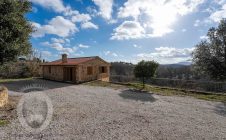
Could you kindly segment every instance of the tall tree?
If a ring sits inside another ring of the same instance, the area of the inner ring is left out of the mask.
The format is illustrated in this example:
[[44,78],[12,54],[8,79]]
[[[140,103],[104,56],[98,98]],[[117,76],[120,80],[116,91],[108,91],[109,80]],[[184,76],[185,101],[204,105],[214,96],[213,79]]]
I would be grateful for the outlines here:
[[26,19],[25,14],[31,11],[31,2],[30,2],[26,0],[0,0],[0,52],[0,64],[17,59],[18,57],[19,56],[29,54],[29,53],[31,49],[31,44],[29,41],[30,35],[32,31],[32,27],[30,22]]
[[210,28],[207,34],[208,39],[204,41],[201,41],[198,45],[197,43],[196,48],[193,53],[193,57],[194,67],[195,69],[203,74],[205,74],[209,75],[212,79],[219,80],[226,80],[226,19],[222,19],[219,24],[217,28]]
[[157,62],[153,61],[145,61],[143,60],[141,61],[135,66],[134,71],[135,77],[142,79],[143,87],[144,89],[145,85],[145,81],[150,78],[154,76],[159,64]]

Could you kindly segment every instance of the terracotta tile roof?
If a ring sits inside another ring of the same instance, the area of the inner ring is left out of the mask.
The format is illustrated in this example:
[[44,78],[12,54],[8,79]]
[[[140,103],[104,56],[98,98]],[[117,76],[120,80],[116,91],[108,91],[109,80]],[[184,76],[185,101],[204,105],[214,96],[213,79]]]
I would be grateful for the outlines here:
[[71,58],[67,58],[67,62],[65,63],[62,62],[62,59],[61,59],[54,61],[46,63],[40,64],[43,65],[77,65],[85,62],[99,58],[98,56],[94,56],[92,57],[85,57]]

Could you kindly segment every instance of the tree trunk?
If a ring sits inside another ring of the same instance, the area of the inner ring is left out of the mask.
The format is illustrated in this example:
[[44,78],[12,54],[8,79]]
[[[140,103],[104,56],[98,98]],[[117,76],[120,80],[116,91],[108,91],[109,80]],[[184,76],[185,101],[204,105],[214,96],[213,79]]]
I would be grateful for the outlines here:
[[226,67],[226,45],[224,48],[225,55],[224,53],[224,63]]
[[226,67],[226,36],[223,37],[224,49],[224,63]]
[[145,78],[143,76],[143,90],[145,87]]

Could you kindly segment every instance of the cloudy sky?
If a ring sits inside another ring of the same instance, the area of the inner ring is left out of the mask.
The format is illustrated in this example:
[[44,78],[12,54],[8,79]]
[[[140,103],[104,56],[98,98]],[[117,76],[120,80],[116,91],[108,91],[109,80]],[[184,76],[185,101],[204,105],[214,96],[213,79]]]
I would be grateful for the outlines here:
[[162,64],[169,64],[187,61],[191,60],[190,56],[195,44],[206,38],[206,34],[209,28],[216,26],[221,18],[226,18],[226,0],[30,0],[33,4],[31,13],[26,15],[36,30],[32,35],[31,41],[34,48],[41,52],[43,58],[49,61],[59,59],[62,53],[66,53],[71,57],[94,56],[99,56],[108,61],[123,61],[135,63],[141,60],[155,60]]

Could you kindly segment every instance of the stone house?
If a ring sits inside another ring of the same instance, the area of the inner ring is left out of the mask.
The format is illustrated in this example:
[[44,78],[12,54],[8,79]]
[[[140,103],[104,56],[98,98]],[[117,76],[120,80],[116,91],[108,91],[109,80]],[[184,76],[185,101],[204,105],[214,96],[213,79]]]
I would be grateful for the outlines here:
[[42,75],[44,79],[47,79],[51,80],[69,82],[74,83],[78,83],[95,80],[109,81],[110,71],[110,64],[99,57],[98,56],[90,57],[69,58],[68,59],[66,54],[63,54],[61,59],[54,61],[42,64]]

